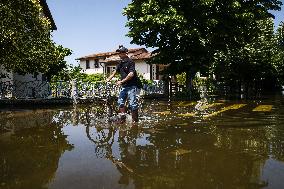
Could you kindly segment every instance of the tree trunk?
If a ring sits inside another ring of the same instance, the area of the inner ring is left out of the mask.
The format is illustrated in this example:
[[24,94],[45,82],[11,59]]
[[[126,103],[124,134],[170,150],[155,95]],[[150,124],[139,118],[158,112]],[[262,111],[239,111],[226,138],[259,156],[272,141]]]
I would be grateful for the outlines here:
[[189,100],[192,100],[193,98],[193,78],[195,74],[192,73],[194,72],[189,72],[191,71],[187,72],[186,73],[186,88],[188,89],[189,93]]
[[165,75],[162,80],[164,81],[164,95],[169,98],[170,98],[170,89],[169,91],[170,86],[168,85],[170,85],[169,76],[167,75]]

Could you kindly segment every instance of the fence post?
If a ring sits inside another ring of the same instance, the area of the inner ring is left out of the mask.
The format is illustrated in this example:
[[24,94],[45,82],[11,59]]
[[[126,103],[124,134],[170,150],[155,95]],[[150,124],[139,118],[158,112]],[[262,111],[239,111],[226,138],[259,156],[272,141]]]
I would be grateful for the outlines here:
[[77,105],[77,95],[78,97],[77,92],[77,88],[76,81],[74,78],[71,82],[71,97],[73,100],[75,105],[76,103]]
[[3,93],[2,82],[0,82],[0,99],[2,99]]

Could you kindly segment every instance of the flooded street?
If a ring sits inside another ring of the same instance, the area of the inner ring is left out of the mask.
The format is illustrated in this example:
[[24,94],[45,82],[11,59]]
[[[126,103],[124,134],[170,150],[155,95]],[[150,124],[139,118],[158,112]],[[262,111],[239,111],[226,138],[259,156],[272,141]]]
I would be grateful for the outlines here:
[[236,189],[257,188],[277,189],[284,188],[284,96],[274,96],[266,99],[251,101],[213,101],[205,104],[177,101],[172,102],[160,101],[144,101],[140,114],[140,123],[134,127],[129,120],[126,124],[120,124],[116,122],[107,122],[104,105],[95,104],[84,106],[30,110],[24,109],[0,110],[0,189],[60,189],[64,188],[75,189],[107,188],[111,189],[120,188],[162,188],[187,188],[208,189],[216,188]]

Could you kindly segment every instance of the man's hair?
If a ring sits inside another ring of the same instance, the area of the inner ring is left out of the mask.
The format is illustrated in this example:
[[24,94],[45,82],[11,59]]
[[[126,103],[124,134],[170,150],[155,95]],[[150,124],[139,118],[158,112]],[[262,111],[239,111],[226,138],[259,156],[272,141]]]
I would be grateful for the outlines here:
[[115,51],[118,52],[123,53],[127,53],[128,51],[128,49],[122,45],[119,45],[119,48]]

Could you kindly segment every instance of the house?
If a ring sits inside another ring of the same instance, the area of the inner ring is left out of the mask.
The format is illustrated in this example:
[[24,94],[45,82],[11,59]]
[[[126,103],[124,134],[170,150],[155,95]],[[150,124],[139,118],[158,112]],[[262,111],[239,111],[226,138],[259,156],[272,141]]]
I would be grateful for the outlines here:
[[[111,52],[106,52],[94,54],[78,58],[80,62],[80,67],[82,68],[82,72],[88,74],[95,74],[100,73],[106,75],[106,76],[111,74],[115,69],[117,64],[119,63],[120,59],[117,52],[113,51]],[[147,59],[148,61],[151,57],[151,53],[149,52],[144,48],[134,48],[128,50],[128,55],[135,63],[135,67],[138,74],[143,76],[145,78],[143,79],[154,80],[159,80],[161,79],[161,75],[159,75],[159,71],[163,70],[163,65],[153,64],[147,64]]]
[[43,10],[42,15],[43,13],[43,16],[47,17],[49,20],[51,24],[51,29],[53,30],[57,30],[57,29],[56,25],[52,16],[49,8],[46,2],[46,0],[40,0],[40,5],[42,6]]
[[[14,97],[19,98],[34,97],[41,96],[41,94],[35,94],[42,90],[43,85],[42,84],[43,81],[46,81],[46,77],[41,73],[35,74],[28,74],[22,75],[17,73],[11,72],[7,72],[4,67],[0,64],[0,98],[3,97]],[[42,7],[42,16],[43,16],[47,17],[50,21],[51,25],[51,30],[56,30],[57,28],[54,21],[48,6],[46,2],[46,0],[39,0],[40,4]],[[9,89],[7,88],[11,88],[11,90]],[[46,86],[43,87],[47,87],[47,84]]]

